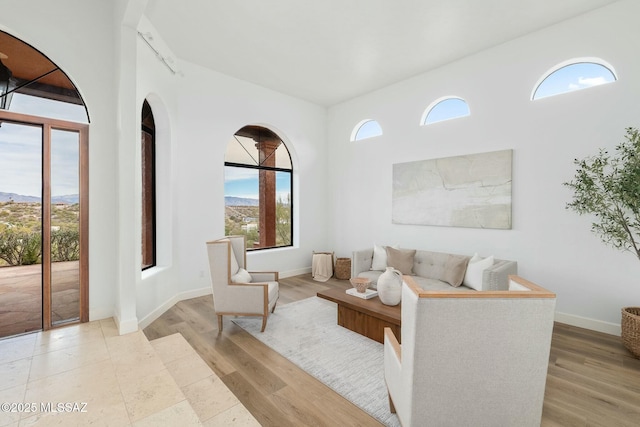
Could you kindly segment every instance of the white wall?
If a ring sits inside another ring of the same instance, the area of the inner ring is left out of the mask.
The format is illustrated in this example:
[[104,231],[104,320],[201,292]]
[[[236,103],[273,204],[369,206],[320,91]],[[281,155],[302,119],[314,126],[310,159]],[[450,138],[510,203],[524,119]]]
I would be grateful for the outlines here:
[[[55,3],[34,0],[6,2],[0,22],[0,28],[41,50],[67,73],[82,93],[90,115],[90,319],[98,319],[115,315],[125,332],[139,321],[146,325],[179,299],[210,291],[205,241],[224,236],[223,162],[226,144],[236,131],[247,124],[261,124],[277,132],[287,144],[294,162],[294,247],[253,253],[247,258],[251,269],[280,271],[283,276],[308,271],[312,251],[326,248],[324,209],[327,203],[325,129],[326,109],[186,63],[180,65],[183,75],[172,75],[135,33],[135,23],[145,1],[117,2],[63,0]],[[145,98],[149,99],[156,115],[158,152],[158,267],[140,273],[140,169],[139,131],[141,106]]]
[[174,249],[180,261],[180,285],[183,290],[209,286],[208,262],[206,257],[205,242],[224,236],[224,157],[227,145],[234,133],[245,125],[256,124],[268,127],[282,137],[292,157],[294,170],[294,247],[250,252],[247,261],[250,270],[278,271],[284,276],[308,270],[312,251],[326,247],[326,222],[325,207],[327,203],[325,125],[326,109],[187,63],[182,63],[184,78],[180,81],[178,97],[179,118],[174,135],[174,163],[177,225]]
[[[561,183],[571,179],[575,170],[573,159],[596,153],[599,147],[612,148],[623,140],[625,126],[640,126],[640,60],[637,54],[640,30],[634,20],[640,12],[640,3],[624,1],[504,44],[394,85],[330,108],[328,118],[331,205],[328,211],[332,246],[343,256],[349,256],[352,250],[370,247],[374,243],[466,254],[478,253],[518,261],[521,275],[557,293],[558,320],[614,333],[619,331],[620,307],[640,304],[639,262],[632,254],[618,252],[603,245],[590,231],[590,219],[564,209],[572,194]],[[396,225],[391,223],[392,165],[396,163],[491,151],[513,148],[513,228],[509,230],[491,230],[442,227]],[[533,102],[529,100],[534,85],[542,74],[559,62],[578,57],[599,57],[612,64],[619,76],[619,82]],[[434,100],[447,94],[467,99],[472,116],[427,126],[417,126],[423,111]],[[381,137],[349,143],[352,128],[365,117],[378,120],[385,132]]]
[[117,159],[116,145],[117,135],[115,123],[116,119],[115,77],[114,70],[115,56],[113,14],[113,4],[98,0],[81,1],[63,0],[54,2],[31,0],[3,1],[0,17],[0,29],[32,45],[46,55],[68,75],[78,88],[87,106],[91,120],[89,137],[90,223],[89,273],[90,287],[90,319],[97,319],[113,316],[116,303],[116,270],[118,263],[114,233],[117,229],[117,209],[118,205],[115,174]]
[[[309,271],[312,250],[326,248],[326,217],[323,210],[327,203],[325,127],[326,109],[181,61],[177,64],[181,74],[172,75],[141,40],[138,44],[138,102],[140,106],[145,97],[151,94],[150,103],[153,109],[157,127],[169,126],[163,132],[157,131],[157,186],[158,208],[157,244],[159,251],[158,267],[146,271],[136,278],[136,312],[142,326],[147,325],[178,300],[211,292],[205,242],[224,236],[224,156],[228,142],[236,131],[246,125],[257,124],[270,128],[282,137],[292,156],[294,171],[294,247],[252,252],[248,255],[248,265],[251,270],[279,271],[282,277]],[[136,195],[140,193],[140,182],[136,181]],[[134,235],[140,235],[138,224]],[[139,165],[139,149],[135,153]],[[157,112],[165,112],[161,118]]]

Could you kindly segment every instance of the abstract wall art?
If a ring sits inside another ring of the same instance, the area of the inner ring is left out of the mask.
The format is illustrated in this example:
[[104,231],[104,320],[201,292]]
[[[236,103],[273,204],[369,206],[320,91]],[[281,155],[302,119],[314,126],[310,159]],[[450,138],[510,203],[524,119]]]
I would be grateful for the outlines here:
[[501,229],[511,229],[512,149],[492,152],[393,164],[392,221],[396,224],[405,224]]

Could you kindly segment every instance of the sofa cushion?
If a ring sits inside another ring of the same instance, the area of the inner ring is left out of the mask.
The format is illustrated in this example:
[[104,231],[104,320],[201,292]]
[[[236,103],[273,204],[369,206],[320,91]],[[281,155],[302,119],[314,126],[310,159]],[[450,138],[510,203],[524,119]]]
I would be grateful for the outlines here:
[[481,291],[483,282],[483,273],[486,268],[493,266],[494,262],[494,255],[484,258],[480,258],[477,253],[469,261],[463,282],[465,286]]
[[386,247],[387,257],[387,265],[396,269],[400,271],[402,274],[409,275],[413,274],[414,257],[417,250],[400,249],[396,249],[391,247]]
[[451,286],[459,286],[464,278],[468,261],[470,257],[466,256],[437,252],[425,251],[416,251],[413,269],[416,275],[423,277],[444,281],[451,284]]
[[426,291],[471,291],[473,290],[463,285],[454,288],[446,282],[439,280],[435,279],[431,279],[418,276],[412,276],[412,278],[417,285],[422,289]]
[[[386,270],[387,264],[387,256],[386,247],[377,245],[374,244],[374,248],[373,255],[371,270],[383,271]],[[392,247],[398,249],[398,244]]]
[[450,255],[446,262],[445,267],[444,276],[442,280],[450,284],[451,286],[456,287],[460,286],[463,282],[467,268],[468,264],[470,258],[465,256],[455,255]]

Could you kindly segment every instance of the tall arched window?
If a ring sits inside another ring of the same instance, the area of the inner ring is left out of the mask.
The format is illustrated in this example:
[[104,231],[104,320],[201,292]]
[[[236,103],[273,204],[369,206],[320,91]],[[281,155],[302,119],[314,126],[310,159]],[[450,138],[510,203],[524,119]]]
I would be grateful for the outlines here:
[[242,234],[247,237],[247,249],[259,249],[289,246],[293,245],[293,223],[292,219],[293,203],[293,169],[289,151],[280,137],[269,129],[259,126],[245,126],[234,134],[233,138],[228,142],[225,159],[225,235],[235,235]]
[[555,66],[545,73],[539,80],[534,87],[531,97],[534,100],[601,85],[613,82],[617,80],[615,73],[612,66],[601,60],[596,58],[583,58],[566,61]]
[[466,101],[462,98],[451,96],[447,96],[438,99],[429,105],[423,114],[420,123],[422,125],[427,125],[438,122],[453,119],[470,115],[470,110]]
[[[59,67],[35,48],[0,30],[0,311],[6,314],[0,322],[0,337],[28,332],[88,320],[88,114],[81,96],[73,83]],[[19,284],[20,294],[8,292]]]
[[358,123],[353,129],[351,137],[351,141],[357,141],[378,136],[383,135],[382,129],[379,123],[375,120],[370,119],[366,119]]
[[152,267],[156,265],[156,185],[155,172],[156,168],[155,153],[155,122],[152,110],[146,99],[142,107],[141,130],[141,160],[142,182],[142,259],[141,263],[142,270]]

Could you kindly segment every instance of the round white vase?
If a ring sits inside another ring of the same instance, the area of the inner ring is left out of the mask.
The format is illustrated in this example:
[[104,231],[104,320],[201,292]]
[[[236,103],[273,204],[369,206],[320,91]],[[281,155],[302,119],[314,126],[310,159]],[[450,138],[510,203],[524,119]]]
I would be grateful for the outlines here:
[[377,285],[378,297],[383,304],[393,306],[397,305],[401,302],[402,284],[402,273],[392,267],[387,267],[385,272],[381,274],[377,281]]

